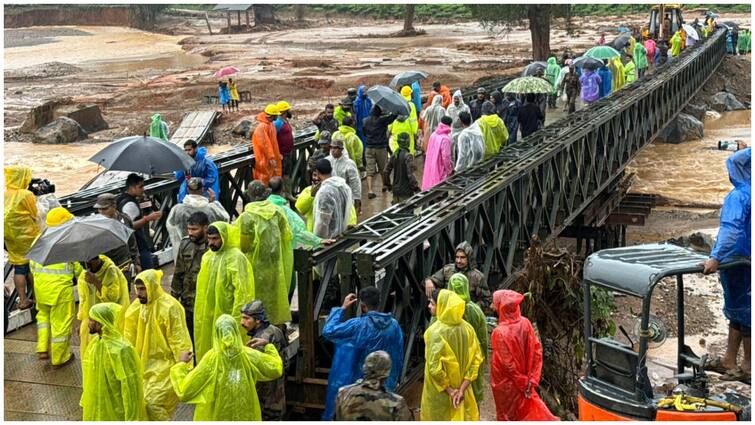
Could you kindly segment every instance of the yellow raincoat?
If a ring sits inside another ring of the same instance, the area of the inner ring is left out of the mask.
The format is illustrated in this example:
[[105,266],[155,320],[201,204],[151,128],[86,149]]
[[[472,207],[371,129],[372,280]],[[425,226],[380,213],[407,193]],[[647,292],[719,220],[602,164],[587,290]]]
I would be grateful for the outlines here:
[[87,354],[82,360],[83,384],[80,405],[83,409],[83,421],[128,421],[145,420],[142,380],[142,365],[136,352],[129,342],[120,333],[117,322],[122,314],[122,305],[107,302],[94,305],[86,315],[102,325],[102,336],[95,334],[87,349]]
[[[295,205],[296,210],[305,218],[307,231],[313,232],[314,227],[314,196],[311,195],[312,186],[308,186],[301,191],[298,196]],[[348,226],[356,226],[357,222],[357,216],[355,207],[352,205],[350,218],[349,219]]]
[[77,316],[81,323],[80,328],[80,350],[83,358],[87,352],[87,344],[91,338],[88,327],[89,311],[91,307],[97,304],[105,302],[111,302],[116,303],[122,306],[117,324],[119,332],[123,329],[123,320],[125,313],[130,301],[127,282],[125,277],[119,268],[107,256],[101,255],[98,257],[103,261],[103,265],[98,272],[94,273],[96,278],[102,282],[102,287],[100,292],[97,291],[95,286],[86,281],[86,270],[82,271],[78,279],[77,287],[79,298],[79,310]]
[[4,244],[9,256],[9,260],[12,265],[25,265],[29,262],[25,257],[33,242],[41,232],[37,220],[38,213],[34,194],[27,189],[32,179],[31,168],[19,166],[4,167],[5,182],[4,203]]
[[145,306],[136,298],[128,308],[125,315],[124,336],[134,347],[143,365],[143,378],[147,420],[153,421],[162,420],[171,420],[177,405],[178,399],[170,383],[170,368],[179,361],[180,353],[192,351],[192,344],[186,323],[184,309],[180,302],[165,292],[161,286],[162,271],[149,269],[138,274],[135,279],[143,282],[146,287],[148,301]]
[[425,350],[425,369],[423,390],[421,404],[421,421],[479,421],[479,411],[471,384],[465,392],[462,405],[454,410],[451,399],[445,391],[448,387],[459,389],[465,379],[474,382],[477,378],[479,369],[483,361],[482,353],[473,327],[463,320],[465,309],[465,302],[455,293],[444,289],[439,292],[437,307],[437,321],[430,326],[424,334]]
[[358,169],[362,169],[364,166],[362,158],[363,156],[363,147],[362,142],[358,136],[357,136],[355,128],[349,126],[341,125],[338,131],[332,135],[331,140],[341,140],[344,144],[344,146],[348,153],[350,159],[354,161]]
[[508,142],[509,135],[506,125],[497,114],[492,114],[480,117],[477,122],[482,133],[485,148],[483,160],[486,160],[499,152],[501,148],[505,146]]
[[194,341],[196,358],[198,362],[212,347],[215,321],[223,314],[230,314],[239,322],[241,307],[245,304],[255,299],[255,282],[251,266],[245,255],[238,248],[238,236],[234,235],[237,230],[234,226],[224,222],[215,222],[210,225],[217,228],[224,244],[218,251],[209,250],[203,255],[196,283],[196,294],[194,310]]
[[670,39],[671,46],[670,53],[671,57],[675,57],[680,55],[682,50],[683,44],[681,35],[679,30]]
[[261,412],[255,383],[272,381],[282,376],[283,370],[282,361],[273,344],[266,344],[263,352],[244,346],[237,320],[226,314],[222,314],[214,324],[212,347],[190,373],[190,365],[182,362],[172,366],[170,373],[170,380],[180,400],[196,405],[194,413],[194,421],[261,421]]
[[252,267],[255,282],[260,282],[259,286],[255,287],[255,297],[263,303],[270,323],[274,325],[282,324],[292,319],[288,297],[288,289],[290,284],[293,267],[293,251],[291,247],[292,233],[283,210],[268,200],[249,203],[235,223],[239,230],[241,251],[245,254]]
[[[412,155],[415,155],[415,135],[417,131],[417,124],[413,124],[411,120],[408,118],[402,121],[398,119],[394,120],[388,127],[390,132],[390,148],[394,153],[398,148],[398,135],[402,133],[408,133],[410,137],[409,150]],[[411,102],[410,104],[414,109],[414,106]]]
[[480,368],[477,379],[471,383],[478,405],[483,400],[485,384],[484,360],[487,356],[489,346],[487,324],[485,316],[482,310],[476,303],[472,302],[469,290],[469,282],[466,276],[461,273],[456,273],[450,277],[447,288],[457,294],[465,303],[465,309],[463,319],[473,327],[480,347],[480,351],[483,358],[483,363]]
[[619,57],[614,57],[609,60],[608,67],[611,71],[612,75],[612,93],[617,91],[622,88],[625,84],[625,73],[624,66],[621,61]]
[[[37,353],[46,353],[50,351],[51,365],[60,365],[68,361],[72,355],[70,347],[73,323],[75,315],[75,303],[73,293],[73,279],[84,270],[78,262],[53,264],[45,266],[30,260],[31,272],[34,278],[34,290],[37,308]],[[58,207],[51,210],[47,215],[45,224],[49,227],[61,225],[73,218],[72,214],[62,207]]]

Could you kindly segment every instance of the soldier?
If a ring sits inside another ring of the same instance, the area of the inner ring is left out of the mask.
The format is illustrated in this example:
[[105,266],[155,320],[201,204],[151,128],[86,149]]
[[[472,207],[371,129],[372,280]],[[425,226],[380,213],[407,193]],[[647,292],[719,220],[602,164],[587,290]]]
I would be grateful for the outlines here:
[[367,356],[363,365],[364,379],[359,380],[354,384],[342,387],[339,391],[336,401],[336,420],[345,421],[410,421],[414,420],[412,413],[403,397],[389,391],[385,387],[385,381],[391,373],[391,357],[384,351],[376,351]]
[[455,262],[444,266],[439,270],[425,280],[425,287],[428,298],[430,298],[434,289],[446,289],[451,276],[456,273],[461,273],[469,280],[469,289],[471,296],[473,302],[477,303],[486,315],[490,315],[494,312],[491,308],[492,300],[492,296],[483,273],[475,267],[473,255],[474,252],[472,247],[468,242],[463,241],[456,247],[455,256]]
[[282,420],[286,405],[285,390],[285,371],[289,362],[285,352],[288,342],[283,332],[276,326],[271,325],[268,319],[262,301],[255,300],[243,306],[241,310],[241,325],[252,339],[245,345],[263,352],[266,345],[271,344],[275,347],[283,362],[283,368],[284,374],[280,378],[266,382],[258,381],[256,385],[263,421],[278,421]]
[[184,308],[187,326],[191,339],[195,339],[193,330],[194,320],[193,316],[197,277],[201,267],[202,256],[209,249],[206,235],[209,225],[209,218],[203,211],[196,211],[189,217],[187,227],[188,236],[183,238],[177,248],[178,253],[176,257],[175,268],[171,284],[171,295],[181,303]]

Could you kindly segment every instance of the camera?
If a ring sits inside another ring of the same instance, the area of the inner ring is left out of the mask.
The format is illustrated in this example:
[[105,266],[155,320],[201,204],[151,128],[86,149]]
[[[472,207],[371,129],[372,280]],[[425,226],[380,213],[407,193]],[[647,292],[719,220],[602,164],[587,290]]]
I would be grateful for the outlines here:
[[35,196],[39,196],[47,194],[55,193],[55,185],[46,179],[36,178],[32,178],[31,182],[29,185],[28,190],[32,192]]

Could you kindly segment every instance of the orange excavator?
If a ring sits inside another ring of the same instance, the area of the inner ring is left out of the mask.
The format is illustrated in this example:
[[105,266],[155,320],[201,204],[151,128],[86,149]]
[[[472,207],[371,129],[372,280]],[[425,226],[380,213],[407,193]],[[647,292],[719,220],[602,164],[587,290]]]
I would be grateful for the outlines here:
[[[585,375],[578,383],[578,397],[579,420],[590,421],[638,420],[643,421],[750,421],[750,398],[730,391],[716,393],[710,389],[709,380],[704,368],[708,355],[698,356],[685,342],[684,295],[684,275],[702,272],[702,264],[708,257],[682,247],[666,244],[650,244],[603,250],[590,255],[586,260],[583,271],[585,352],[587,365]],[[607,337],[593,336],[591,316],[591,292],[594,287],[641,299],[642,312],[635,325],[635,342],[623,326],[618,327],[630,343]],[[677,357],[675,365],[664,365],[666,380],[658,386],[659,369],[653,371],[655,387],[649,377],[649,367],[658,367],[660,360],[648,359],[649,350],[662,344],[668,334],[665,325],[651,313],[651,299],[655,287],[666,277],[676,278]],[[749,257],[721,264],[720,269],[749,263]]]

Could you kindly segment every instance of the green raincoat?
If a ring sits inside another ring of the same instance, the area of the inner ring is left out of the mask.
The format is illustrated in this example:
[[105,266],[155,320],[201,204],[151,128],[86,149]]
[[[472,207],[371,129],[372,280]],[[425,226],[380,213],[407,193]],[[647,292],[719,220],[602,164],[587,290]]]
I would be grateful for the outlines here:
[[454,409],[452,402],[445,389],[449,387],[459,389],[465,379],[473,382],[477,379],[479,370],[483,362],[483,358],[474,328],[463,320],[466,303],[454,292],[444,289],[439,292],[437,307],[437,321],[427,328],[424,335],[425,349],[425,363],[424,380],[421,403],[421,421],[479,421],[479,410],[471,384],[465,392],[463,401],[459,409]]
[[291,244],[292,250],[298,246],[312,249],[320,246],[323,240],[308,230],[307,225],[300,215],[290,208],[289,203],[286,199],[278,195],[269,195],[268,201],[282,208],[285,213],[289,227],[292,233],[292,242]]
[[636,79],[637,78],[635,65],[633,61],[628,61],[624,66],[625,80],[625,84],[627,85],[633,83]]
[[486,318],[482,310],[476,303],[472,302],[469,290],[469,282],[465,275],[460,273],[456,273],[450,277],[448,284],[448,289],[456,293],[466,304],[463,319],[473,327],[479,343],[481,354],[483,358],[483,363],[477,379],[471,383],[478,405],[483,399],[485,383],[484,360],[487,356],[488,350],[488,335]]
[[550,57],[547,61],[547,66],[545,70],[545,76],[550,82],[553,88],[552,93],[556,93],[557,80],[561,70],[561,67],[559,66],[555,57]]
[[637,69],[640,70],[644,69],[648,67],[647,51],[645,47],[640,43],[636,43],[633,53],[633,60],[635,64]]
[[87,316],[102,325],[102,335],[93,335],[92,340],[87,349],[87,354],[82,360],[82,395],[80,401],[84,421],[129,421],[146,420],[142,379],[142,364],[134,348],[120,333],[117,322],[122,314],[122,305],[106,302],[95,305],[87,312]]
[[485,148],[483,160],[486,160],[499,152],[501,148],[507,144],[509,136],[507,128],[502,119],[496,114],[482,116],[476,121],[478,124],[483,136]]
[[181,401],[196,405],[194,412],[194,421],[261,421],[261,412],[255,383],[271,381],[281,377],[283,372],[282,360],[272,343],[265,345],[263,352],[244,346],[239,328],[238,320],[224,313],[214,323],[213,330],[212,347],[192,371],[188,363],[180,362],[172,367],[170,373],[170,380],[176,393]]
[[225,222],[214,222],[212,226],[217,228],[223,241],[222,247],[217,251],[207,250],[203,256],[199,272],[197,276],[194,312],[194,343],[197,362],[211,349],[215,322],[222,314],[229,314],[239,321],[241,308],[247,303],[255,299],[255,282],[251,266],[245,255],[237,248],[238,238],[235,227]]
[[268,201],[262,201],[249,203],[235,223],[239,230],[241,251],[245,254],[252,267],[255,282],[260,282],[255,288],[256,298],[262,301],[271,324],[276,325],[282,324],[292,319],[288,297],[288,293],[293,267],[293,252],[291,248],[292,234],[284,212],[274,204]]
[[155,137],[167,141],[168,139],[168,129],[167,125],[161,119],[161,114],[155,114],[151,117],[150,132],[150,137]]

